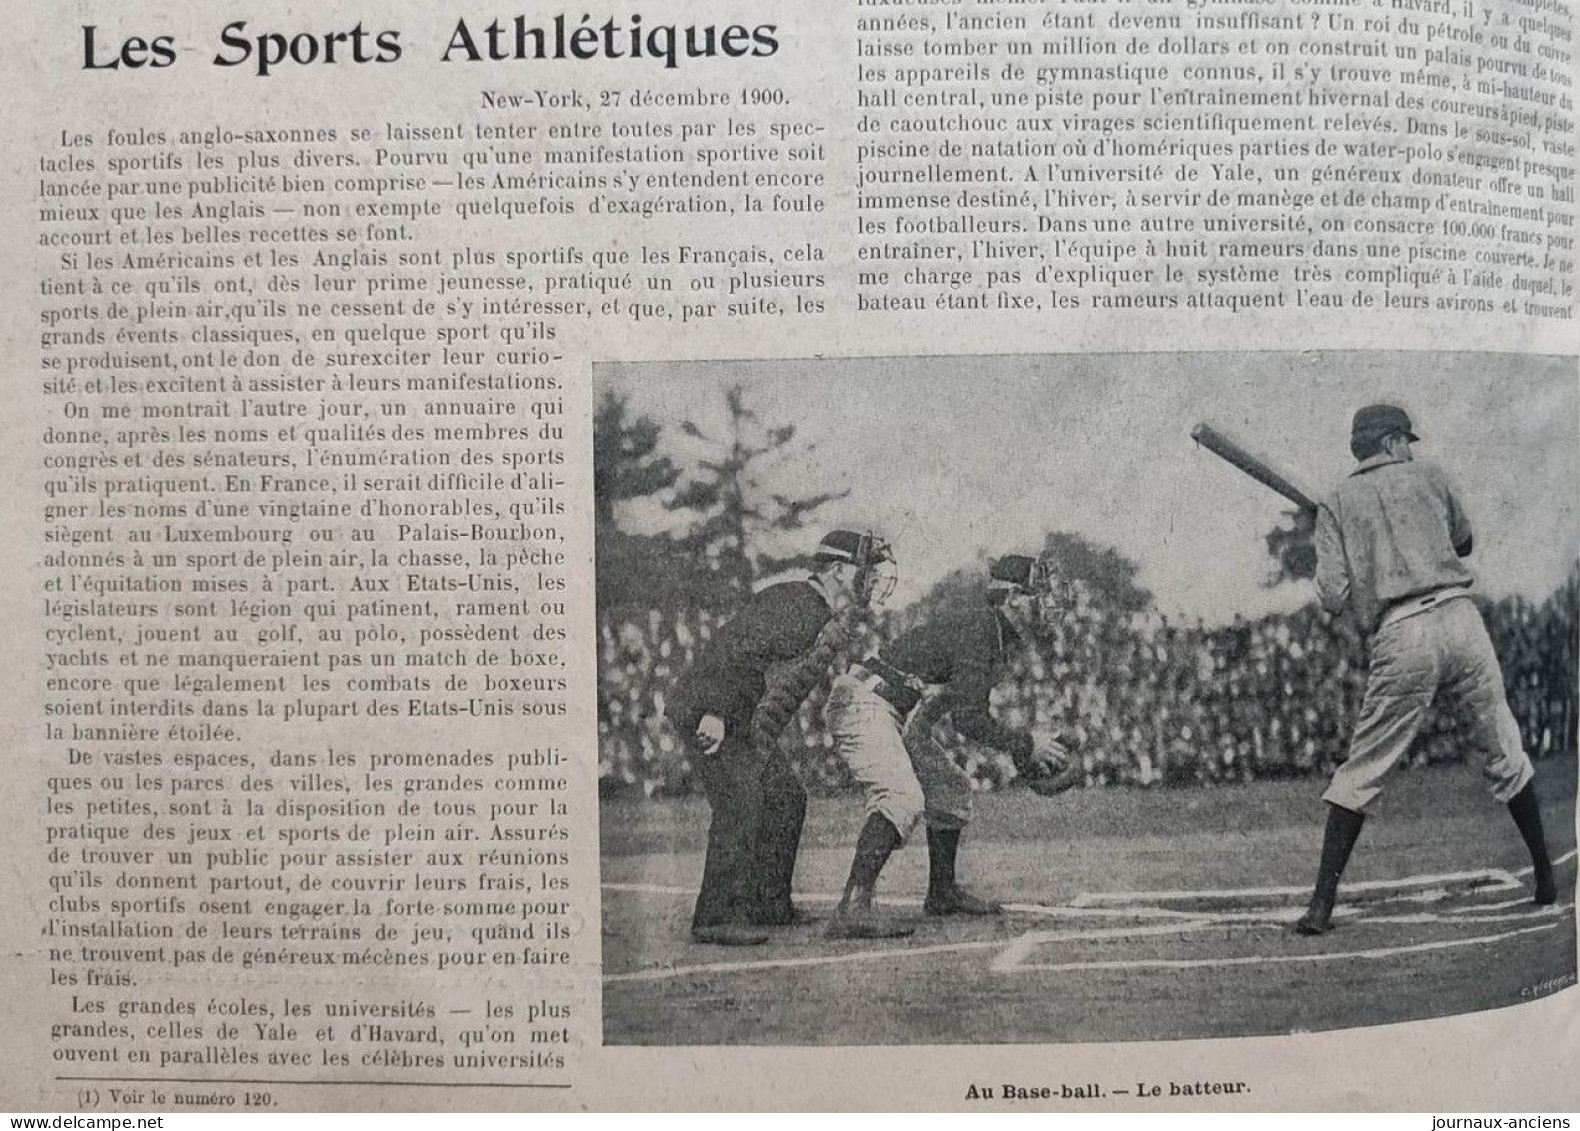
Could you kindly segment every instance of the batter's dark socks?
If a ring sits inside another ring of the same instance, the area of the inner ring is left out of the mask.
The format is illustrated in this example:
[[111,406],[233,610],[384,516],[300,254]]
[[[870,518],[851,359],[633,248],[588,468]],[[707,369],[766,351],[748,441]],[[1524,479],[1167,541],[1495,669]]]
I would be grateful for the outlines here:
[[1532,781],[1508,802],[1508,808],[1528,849],[1533,864],[1534,902],[1545,905],[1556,902],[1557,894],[1552,866],[1544,834],[1538,798]]
[[1340,880],[1364,822],[1364,814],[1330,804],[1317,880],[1308,910],[1295,925],[1295,930],[1302,934],[1323,934],[1330,928]]
[[891,822],[880,814],[872,813],[868,818],[859,836],[850,874],[841,907],[853,902],[863,906],[869,905],[879,874],[889,858],[902,841],[900,833]]
[[956,860],[962,831],[958,829],[938,829],[930,827],[926,830],[929,853],[929,882],[927,896],[929,900],[947,897],[953,893],[956,883]]

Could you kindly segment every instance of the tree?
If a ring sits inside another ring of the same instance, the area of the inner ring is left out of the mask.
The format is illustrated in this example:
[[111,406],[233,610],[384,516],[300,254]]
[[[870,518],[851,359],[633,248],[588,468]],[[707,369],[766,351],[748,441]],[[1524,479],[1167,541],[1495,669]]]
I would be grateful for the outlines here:
[[[1067,532],[1054,532],[1046,536],[1041,556],[1053,562],[1055,574],[1060,580],[1080,583],[1093,606],[1128,614],[1142,611],[1152,606],[1153,594],[1136,582],[1141,566],[1117,550],[1097,543],[1081,535]],[[938,581],[904,616],[920,620],[939,614],[977,607],[985,602],[990,558],[982,553],[974,564],[953,570]]]
[[599,608],[608,611],[704,604],[719,595],[714,590],[692,591],[697,571],[688,554],[667,536],[634,534],[620,529],[616,519],[617,503],[656,495],[675,485],[681,473],[669,457],[658,453],[661,426],[650,417],[631,413],[628,397],[606,390],[597,405],[594,417],[594,471],[596,584]]
[[668,457],[656,454],[661,427],[648,416],[631,416],[627,397],[606,390],[595,411],[594,422],[594,483],[595,515],[599,525],[613,522],[616,503],[629,499],[646,497],[667,489],[678,480],[680,473]]
[[903,630],[941,615],[947,615],[983,608],[986,603],[987,575],[990,559],[984,554],[979,554],[975,562],[952,570],[937,581],[915,602],[896,613],[896,629]]
[[747,403],[743,386],[737,383],[724,391],[729,433],[722,438],[712,438],[692,420],[683,421],[680,430],[713,449],[667,503],[671,510],[694,512],[699,521],[677,541],[737,592],[747,591],[755,579],[808,561],[811,555],[804,551],[786,556],[775,554],[770,545],[775,534],[800,531],[819,508],[848,494],[848,489],[793,496],[774,489],[770,480],[782,477],[785,462],[813,451],[815,444],[797,444],[794,424],[768,424]]
[[1267,552],[1274,562],[1273,569],[1263,583],[1270,588],[1288,581],[1308,580],[1315,576],[1317,559],[1314,541],[1315,515],[1307,510],[1289,510],[1284,513],[1284,521],[1265,536]]
[[614,524],[599,522],[596,531],[596,593],[599,610],[605,614],[644,616],[650,610],[708,609],[728,610],[738,603],[740,594],[714,574],[699,568],[693,556],[669,536],[628,534]]
[[1101,545],[1079,534],[1064,532],[1054,532],[1047,535],[1041,557],[1052,562],[1055,575],[1064,580],[1081,583],[1087,590],[1094,606],[1126,613],[1142,612],[1153,604],[1152,593],[1137,583],[1140,565],[1113,548]]

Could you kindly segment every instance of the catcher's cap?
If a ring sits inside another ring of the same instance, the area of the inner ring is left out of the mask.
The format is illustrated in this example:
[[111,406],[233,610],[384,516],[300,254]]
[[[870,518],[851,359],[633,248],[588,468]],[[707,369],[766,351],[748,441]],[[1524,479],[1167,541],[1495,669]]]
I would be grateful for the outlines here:
[[1420,438],[1414,433],[1412,423],[1407,412],[1400,407],[1388,404],[1375,404],[1363,407],[1355,413],[1352,424],[1352,440],[1378,440],[1387,435],[1401,433],[1414,443]]
[[891,562],[895,560],[889,543],[873,534],[841,529],[830,531],[822,538],[814,554],[814,560],[818,563],[845,562],[861,565],[870,565],[880,562]]
[[1032,592],[1036,587],[1037,559],[1024,555],[1007,555],[992,562],[989,571],[989,590],[1010,590]]

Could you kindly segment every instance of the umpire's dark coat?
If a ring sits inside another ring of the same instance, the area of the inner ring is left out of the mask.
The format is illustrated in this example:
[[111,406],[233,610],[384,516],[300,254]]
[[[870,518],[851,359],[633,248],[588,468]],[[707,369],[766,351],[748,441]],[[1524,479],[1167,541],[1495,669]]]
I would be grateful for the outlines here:
[[834,613],[821,588],[809,579],[772,585],[755,594],[747,606],[714,634],[675,686],[665,708],[669,721],[695,752],[696,726],[707,713],[723,719],[726,738],[714,755],[694,754],[693,763],[712,810],[703,880],[693,919],[693,927],[782,919],[789,913],[791,881],[806,805],[806,794],[777,747],[752,741],[752,716],[767,691],[767,674],[774,664],[796,659],[809,651]]

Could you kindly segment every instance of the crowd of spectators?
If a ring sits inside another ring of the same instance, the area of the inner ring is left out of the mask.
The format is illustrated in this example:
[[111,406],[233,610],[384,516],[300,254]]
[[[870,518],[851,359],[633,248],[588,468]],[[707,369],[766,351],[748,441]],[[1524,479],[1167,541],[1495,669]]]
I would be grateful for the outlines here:
[[[1025,649],[994,693],[994,711],[1010,725],[1061,731],[1078,739],[1087,785],[1186,786],[1328,773],[1342,759],[1366,681],[1360,642],[1314,607],[1221,626],[1172,623],[1161,617],[1110,612],[1081,603],[1037,649]],[[717,613],[652,611],[640,616],[600,615],[600,771],[605,790],[674,795],[690,789],[689,753],[664,720],[665,694],[722,618]],[[1576,748],[1577,614],[1580,610],[1580,571],[1541,604],[1515,597],[1482,606],[1527,748],[1537,758]],[[849,783],[821,719],[826,684],[805,706],[782,740],[809,788],[840,789]],[[1466,755],[1462,728],[1447,705],[1440,704],[1412,750],[1411,763],[1457,761]],[[1000,788],[1016,776],[1006,757],[954,738],[945,725],[939,734],[982,789]],[[881,621],[872,631],[880,638],[888,626]]]

